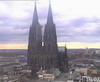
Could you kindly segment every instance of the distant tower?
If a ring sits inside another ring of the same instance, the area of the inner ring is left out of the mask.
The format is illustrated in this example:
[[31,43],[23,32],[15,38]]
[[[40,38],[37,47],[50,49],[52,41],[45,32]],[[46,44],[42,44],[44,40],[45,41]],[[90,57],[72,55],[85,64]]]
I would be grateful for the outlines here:
[[48,55],[49,59],[51,62],[49,65],[49,69],[51,67],[56,67],[57,65],[57,57],[58,51],[57,42],[56,29],[55,25],[53,21],[52,10],[51,9],[51,5],[49,2],[49,8],[48,13],[47,22],[45,26],[44,35],[44,42],[45,54]]
[[28,64],[31,70],[32,69],[34,71],[35,71],[34,66],[36,69],[36,64],[37,64],[35,56],[40,53],[41,53],[42,41],[42,36],[41,27],[38,20],[38,16],[37,11],[36,3],[35,1],[35,5],[33,19],[31,27],[30,25],[29,38],[28,51]]
[[88,55],[89,49],[88,51],[88,47],[86,47],[85,54],[86,55]]

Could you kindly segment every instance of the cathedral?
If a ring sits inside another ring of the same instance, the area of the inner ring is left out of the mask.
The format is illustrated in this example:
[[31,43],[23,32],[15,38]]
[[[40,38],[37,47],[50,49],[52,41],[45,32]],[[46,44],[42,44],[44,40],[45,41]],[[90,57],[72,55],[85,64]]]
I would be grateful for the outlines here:
[[49,5],[47,20],[44,31],[43,36],[42,35],[42,27],[39,22],[38,18],[37,7],[35,2],[34,12],[31,27],[30,25],[29,36],[28,51],[28,65],[31,70],[31,74],[34,75],[35,75],[37,71],[39,71],[41,67],[45,70],[49,70],[51,68],[59,68],[59,70],[63,72],[67,72],[68,70],[68,62],[67,49],[65,45],[65,49],[64,52],[59,52],[57,44],[56,26],[55,25],[53,20],[53,16],[51,6],[50,2]]

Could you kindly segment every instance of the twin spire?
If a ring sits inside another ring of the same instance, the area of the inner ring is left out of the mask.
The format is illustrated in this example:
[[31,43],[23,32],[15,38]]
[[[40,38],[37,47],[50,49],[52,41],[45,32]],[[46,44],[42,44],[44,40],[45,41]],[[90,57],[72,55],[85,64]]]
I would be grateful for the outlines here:
[[49,0],[49,7],[47,20],[47,24],[52,24],[53,22],[53,18],[51,6],[51,2]]
[[38,19],[37,8],[36,3],[35,1],[35,5],[33,18],[33,23],[36,23],[34,24],[38,23]]
[[[49,7],[47,20],[47,24],[53,24],[53,18],[51,6],[51,2],[49,0]],[[35,1],[35,5],[33,18],[33,23],[36,23],[34,24],[39,23],[38,20],[38,16],[36,3]]]

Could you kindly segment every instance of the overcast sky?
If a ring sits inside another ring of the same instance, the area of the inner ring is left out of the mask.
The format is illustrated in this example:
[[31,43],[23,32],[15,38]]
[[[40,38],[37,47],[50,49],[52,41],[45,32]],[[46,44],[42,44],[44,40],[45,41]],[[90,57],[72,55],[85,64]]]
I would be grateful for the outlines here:
[[[51,4],[53,13],[54,22],[56,25],[57,34],[58,38],[58,42],[89,42],[93,43],[100,42],[100,0],[51,0]],[[10,43],[27,43],[28,41],[28,34],[30,26],[32,22],[34,7],[34,1],[30,1],[32,0],[28,1],[0,1],[0,42],[1,44]],[[37,8],[39,19],[40,24],[43,26],[46,24],[48,10],[48,6],[49,2],[48,0],[38,0],[37,3]]]

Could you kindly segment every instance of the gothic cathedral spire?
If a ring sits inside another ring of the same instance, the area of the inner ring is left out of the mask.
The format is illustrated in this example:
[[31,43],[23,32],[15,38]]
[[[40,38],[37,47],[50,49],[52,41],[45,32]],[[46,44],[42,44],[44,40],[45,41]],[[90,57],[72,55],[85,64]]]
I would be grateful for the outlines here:
[[49,2],[49,7],[48,11],[47,22],[45,26],[44,35],[44,43],[45,53],[48,57],[48,59],[49,61],[47,62],[52,62],[46,67],[50,67],[48,68],[53,67],[57,67],[57,56],[58,52],[57,41],[56,31],[56,27],[53,21],[53,19],[51,5]]
[[39,23],[38,21],[38,17],[37,10],[36,1],[35,3],[34,12],[32,24]]
[[29,34],[29,38],[28,51],[28,64],[32,72],[30,73],[35,74],[38,69],[37,67],[36,69],[36,65],[38,65],[37,62],[38,59],[34,57],[37,57],[35,55],[42,53],[41,52],[42,42],[42,38],[41,25],[39,24],[37,10],[36,1],[35,4],[34,11],[32,23],[30,27]]
[[48,11],[47,22],[45,26],[44,35],[44,45],[47,51],[53,52],[54,50],[57,51],[57,40],[56,31],[56,27],[53,21],[52,11],[50,2],[49,4],[49,8]]
[[38,17],[37,9],[36,2],[35,3],[34,11],[32,23],[30,27],[29,36],[29,41],[28,50],[29,54],[33,55],[37,53],[39,53],[40,49],[41,51],[42,42],[42,38],[41,25],[39,24]]
[[51,2],[49,0],[49,7],[47,20],[47,24],[53,24],[53,18],[51,6]]

